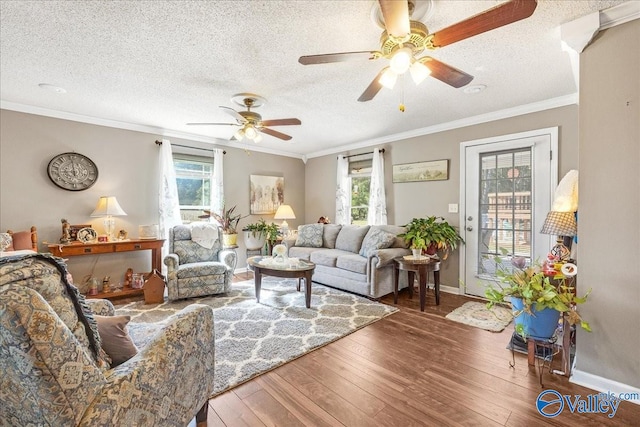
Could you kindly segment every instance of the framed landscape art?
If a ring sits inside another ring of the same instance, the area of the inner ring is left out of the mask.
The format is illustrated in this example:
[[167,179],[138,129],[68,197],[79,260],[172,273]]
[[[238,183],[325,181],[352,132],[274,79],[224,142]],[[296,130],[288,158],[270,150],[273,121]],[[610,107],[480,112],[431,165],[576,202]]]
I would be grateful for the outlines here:
[[424,181],[448,180],[448,169],[449,159],[443,159],[445,160],[440,160],[393,165],[393,183],[398,183]]
[[284,203],[284,178],[282,177],[255,175],[250,175],[250,214],[274,214],[280,205]]

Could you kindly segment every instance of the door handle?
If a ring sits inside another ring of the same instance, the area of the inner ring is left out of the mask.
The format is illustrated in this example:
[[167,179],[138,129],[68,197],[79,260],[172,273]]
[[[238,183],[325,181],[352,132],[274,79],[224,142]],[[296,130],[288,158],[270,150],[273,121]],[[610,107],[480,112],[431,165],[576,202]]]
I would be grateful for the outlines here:
[[473,227],[471,226],[469,226],[467,227],[466,228],[467,231],[472,231],[473,229]]

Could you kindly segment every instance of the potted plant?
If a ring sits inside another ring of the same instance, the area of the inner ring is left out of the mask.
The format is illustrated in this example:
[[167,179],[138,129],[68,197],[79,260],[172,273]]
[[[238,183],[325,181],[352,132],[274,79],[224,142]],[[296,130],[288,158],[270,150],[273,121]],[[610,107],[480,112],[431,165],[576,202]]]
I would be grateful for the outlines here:
[[519,257],[513,257],[511,261],[512,267],[508,268],[504,266],[502,257],[496,255],[495,260],[497,266],[496,275],[499,279],[498,283],[489,285],[485,291],[485,296],[488,300],[487,308],[491,308],[497,304],[511,304],[516,324],[516,332],[524,338],[531,336],[535,338],[548,339],[553,335],[557,327],[560,314],[567,313],[568,322],[572,325],[579,323],[584,330],[591,332],[589,324],[583,320],[576,306],[586,302],[590,289],[583,297],[578,297],[573,282],[573,277],[568,277],[561,274],[550,276],[538,262],[527,267],[525,258]]
[[267,224],[264,219],[261,218],[257,223],[253,223],[246,225],[243,229],[245,246],[250,250],[256,250],[261,248],[265,245],[265,241],[269,243],[270,247],[276,242],[278,233],[278,225],[274,223]]
[[236,228],[240,220],[249,215],[243,216],[240,214],[235,213],[236,205],[227,210],[224,204],[221,211],[222,212],[218,213],[206,210],[204,211],[218,223],[222,229],[223,235],[223,246],[228,247],[237,245],[237,232]]
[[404,239],[411,249],[418,249],[432,255],[441,250],[443,260],[447,258],[451,250],[456,249],[459,243],[464,243],[463,239],[458,233],[455,227],[451,226],[443,217],[430,216],[425,218],[413,218],[408,224],[404,225],[406,232],[397,236]]

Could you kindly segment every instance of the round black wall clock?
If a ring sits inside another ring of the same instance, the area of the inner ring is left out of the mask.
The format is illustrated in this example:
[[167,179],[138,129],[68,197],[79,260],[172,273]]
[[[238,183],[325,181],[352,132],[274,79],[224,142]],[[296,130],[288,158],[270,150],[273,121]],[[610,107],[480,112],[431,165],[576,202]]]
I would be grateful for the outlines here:
[[85,156],[74,152],[69,152],[54,156],[49,163],[47,169],[48,176],[54,184],[63,189],[73,191],[79,191],[88,189],[97,181],[98,175],[98,170],[96,165],[92,160]]

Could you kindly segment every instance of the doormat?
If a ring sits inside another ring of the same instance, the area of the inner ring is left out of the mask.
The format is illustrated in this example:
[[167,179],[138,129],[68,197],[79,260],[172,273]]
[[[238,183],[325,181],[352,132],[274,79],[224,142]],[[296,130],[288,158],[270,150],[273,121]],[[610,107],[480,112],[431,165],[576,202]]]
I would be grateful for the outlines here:
[[505,307],[495,306],[490,310],[486,308],[486,304],[479,302],[467,302],[461,306],[457,308],[446,316],[447,319],[460,323],[494,332],[499,332],[503,330],[508,326],[512,319],[511,310]]

